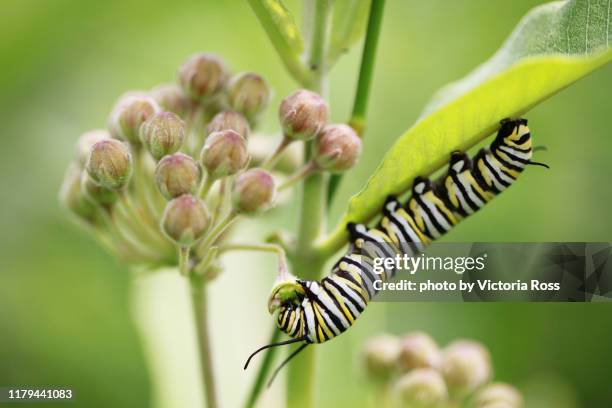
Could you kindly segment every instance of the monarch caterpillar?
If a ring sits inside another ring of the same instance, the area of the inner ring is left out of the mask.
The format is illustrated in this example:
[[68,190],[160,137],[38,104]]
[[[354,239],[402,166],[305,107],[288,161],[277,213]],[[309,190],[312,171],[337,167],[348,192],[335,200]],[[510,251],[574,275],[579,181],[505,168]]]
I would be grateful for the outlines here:
[[[412,194],[404,207],[394,196],[389,196],[382,210],[382,218],[375,227],[369,228],[362,224],[349,223],[350,244],[347,253],[336,262],[330,274],[319,281],[300,280],[291,275],[283,277],[273,289],[268,306],[271,313],[278,309],[277,326],[290,336],[290,340],[266,345],[255,351],[245,363],[245,370],[254,355],[267,348],[299,342],[303,343],[281,363],[272,376],[270,383],[283,366],[310,344],[328,341],[347,330],[365,309],[368,303],[376,293],[374,282],[377,278],[372,270],[372,259],[376,257],[393,257],[397,254],[415,255],[423,251],[425,245],[446,233],[462,219],[477,211],[493,198],[511,185],[519,176],[527,165],[549,166],[531,160],[533,150],[531,136],[525,119],[504,119],[496,136],[488,148],[481,149],[472,159],[464,152],[452,152],[447,174],[438,183],[422,177],[415,178],[412,188]],[[378,279],[388,280],[395,274],[395,269],[386,269]]]

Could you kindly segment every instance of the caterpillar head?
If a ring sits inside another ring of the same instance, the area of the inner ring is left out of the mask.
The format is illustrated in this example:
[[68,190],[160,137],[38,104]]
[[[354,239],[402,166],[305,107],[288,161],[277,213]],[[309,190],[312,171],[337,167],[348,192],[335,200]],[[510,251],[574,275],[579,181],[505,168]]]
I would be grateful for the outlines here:
[[528,119],[521,118],[517,119],[505,119],[500,122],[501,126],[497,136],[498,140],[502,140],[508,142],[512,142],[516,144],[522,144],[523,141],[526,135],[529,135],[530,131],[527,125],[528,121],[526,120]]
[[287,275],[279,277],[273,288],[268,300],[268,309],[271,315],[278,309],[285,306],[292,305],[296,306],[300,304],[305,294],[304,290],[302,286],[293,275],[287,274]]

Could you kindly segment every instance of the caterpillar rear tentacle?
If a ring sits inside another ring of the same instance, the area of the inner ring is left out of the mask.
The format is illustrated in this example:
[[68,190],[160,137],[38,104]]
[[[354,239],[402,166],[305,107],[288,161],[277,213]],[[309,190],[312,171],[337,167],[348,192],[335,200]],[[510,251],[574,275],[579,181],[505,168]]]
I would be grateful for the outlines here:
[[404,206],[393,196],[388,197],[382,209],[382,218],[375,227],[370,228],[362,224],[349,223],[347,227],[351,239],[347,253],[336,262],[330,274],[319,281],[302,280],[286,272],[280,277],[272,291],[268,305],[271,314],[278,309],[277,326],[293,340],[263,346],[250,356],[247,365],[252,357],[260,351],[267,348],[297,342],[304,342],[275,371],[270,383],[281,368],[309,344],[322,343],[334,338],[348,329],[365,309],[368,303],[377,292],[373,281],[392,279],[395,269],[389,269],[377,276],[373,271],[373,259],[406,254],[412,256],[421,252],[427,244],[445,234],[461,220],[477,211],[514,182],[528,165],[548,166],[542,163],[532,161],[532,141],[526,119],[504,119],[496,136],[488,148],[481,149],[472,160],[466,153],[456,151],[451,154],[448,171],[442,179],[434,184],[429,178],[418,177],[414,180],[411,196]]

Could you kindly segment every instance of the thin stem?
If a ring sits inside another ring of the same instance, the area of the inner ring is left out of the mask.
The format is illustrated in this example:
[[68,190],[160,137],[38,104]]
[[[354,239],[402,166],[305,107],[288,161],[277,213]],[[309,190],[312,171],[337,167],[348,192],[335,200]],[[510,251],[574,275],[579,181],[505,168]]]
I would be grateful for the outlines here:
[[214,210],[212,218],[212,222],[216,222],[218,220],[222,213],[229,200],[229,196],[231,188],[231,181],[230,176],[221,179],[220,183],[219,192],[217,199],[217,201],[214,206]]
[[214,408],[218,407],[211,348],[209,330],[208,313],[206,291],[206,286],[204,280],[196,274],[192,274],[190,278],[190,288],[194,320],[197,333],[197,338],[200,361],[200,365],[207,408]]
[[204,256],[200,261],[194,268],[194,272],[203,276],[207,270],[215,259],[218,253],[218,248],[214,246],[209,248],[206,252]]
[[204,240],[198,245],[199,249],[205,249],[215,242],[220,235],[234,222],[238,213],[232,212],[217,223],[207,234]]
[[208,194],[211,188],[215,181],[215,180],[210,174],[206,174],[205,178],[200,187],[198,194],[200,198],[205,199]]
[[132,198],[126,190],[121,190],[119,193],[119,200],[126,213],[125,222],[130,224],[136,232],[138,232],[139,238],[144,242],[146,242],[161,252],[164,252],[170,248],[169,241],[162,236],[157,220],[148,217],[145,210],[137,207],[134,203]]
[[232,251],[250,251],[269,252],[273,252],[278,254],[284,258],[284,252],[283,248],[279,245],[275,244],[265,244],[256,243],[258,244],[238,243],[230,243],[219,246],[219,253],[222,253]]
[[134,254],[142,260],[147,260],[158,261],[163,259],[163,257],[153,251],[148,247],[143,245],[140,241],[133,236],[133,231],[121,228],[116,218],[115,213],[109,210],[103,210],[99,212],[105,226],[110,232],[118,247]]
[[[376,53],[382,22],[385,0],[372,0],[369,15],[365,40],[363,48],[361,61],[355,97],[351,116],[348,123],[360,137],[363,137],[366,121],[366,116],[376,57]],[[330,180],[327,201],[327,206],[331,205],[334,196],[341,181],[342,174],[332,176]]]
[[306,164],[299,169],[279,186],[277,190],[282,191],[294,185],[300,181],[307,177],[318,169],[316,165],[312,160]]
[[266,244],[229,243],[231,244],[224,244],[219,247],[219,255],[225,252],[234,251],[247,251],[270,252],[275,253],[278,257],[279,277],[288,274],[285,250],[279,245],[270,243]]
[[[270,348],[264,352],[265,354],[261,365],[257,373],[246,403],[244,408],[252,408],[255,404],[259,395],[263,388],[268,373],[271,369],[274,358],[278,349],[276,348]],[[274,324],[269,340],[266,344],[277,343],[280,339],[282,333]]]
[[[310,77],[310,73],[301,60],[299,55],[295,48],[290,42],[286,32],[286,28],[279,19],[279,13],[284,13],[287,19],[287,10],[272,10],[266,4],[272,4],[272,2],[261,0],[248,0],[249,4],[268,36],[287,69],[296,80],[303,84],[309,82]],[[296,29],[293,36],[300,36]]]
[[181,246],[178,249],[179,257],[178,255],[179,261],[179,271],[183,276],[187,276],[189,273],[189,258],[190,248]]
[[238,215],[235,211],[231,211],[228,215],[217,223],[212,228],[199,243],[196,244],[195,251],[196,256],[201,259],[195,269],[197,273],[202,273],[206,268],[214,259],[208,259],[212,256],[216,256],[216,253],[211,255],[212,250],[211,246],[214,245],[219,238],[231,225],[236,219]]
[[273,153],[262,163],[261,167],[265,169],[273,169],[275,165],[276,165],[282,154],[292,141],[292,140],[285,136],[283,136],[281,141]]

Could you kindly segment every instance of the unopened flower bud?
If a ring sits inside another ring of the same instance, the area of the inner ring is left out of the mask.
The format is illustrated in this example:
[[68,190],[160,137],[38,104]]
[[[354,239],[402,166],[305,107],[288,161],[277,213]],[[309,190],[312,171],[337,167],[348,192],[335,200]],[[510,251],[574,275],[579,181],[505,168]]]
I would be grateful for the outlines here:
[[397,360],[399,356],[399,341],[397,337],[388,334],[384,334],[372,338],[364,345],[362,353],[366,372],[371,379],[384,382],[390,379],[396,372],[397,364]]
[[81,188],[85,197],[93,203],[107,208],[112,206],[118,200],[118,195],[116,191],[107,188],[97,183],[84,170],[81,177]]
[[315,142],[315,148],[314,159],[317,165],[322,169],[332,172],[341,172],[347,170],[355,165],[361,153],[361,140],[350,126],[344,124],[328,125],[323,130],[318,136]]
[[226,69],[222,60],[216,56],[209,54],[200,53],[192,56],[179,68],[178,75],[178,81],[184,91],[191,99],[199,101],[206,99],[214,95],[223,88],[226,81]]
[[246,72],[237,75],[232,78],[228,87],[228,97],[230,106],[235,110],[251,120],[255,119],[267,106],[270,96],[270,90],[264,78],[257,74],[252,72]]
[[177,114],[170,112],[159,112],[152,116],[140,126],[140,137],[141,141],[155,159],[158,160],[164,156],[178,151],[182,144],[185,137],[186,127],[185,123]]
[[152,89],[150,93],[163,110],[171,112],[185,118],[192,107],[192,101],[187,97],[179,86],[175,84],[162,84]]
[[436,370],[429,368],[419,368],[408,373],[401,377],[395,384],[395,390],[399,398],[400,406],[404,406],[412,408],[428,408],[441,407],[448,399],[448,392],[444,381],[442,377]]
[[477,395],[475,401],[475,408],[495,408],[499,407],[514,408],[519,408],[523,407],[523,400],[522,396],[516,388],[508,384],[502,383],[493,383],[480,390]]
[[195,194],[202,178],[202,172],[200,166],[189,156],[182,153],[176,153],[172,155],[168,155],[162,158],[157,165],[155,172],[155,180],[158,188],[162,195],[167,199],[171,199],[186,194]]
[[73,163],[68,169],[64,178],[59,194],[59,199],[61,203],[73,213],[82,219],[87,221],[91,221],[95,213],[95,206],[88,200],[86,200],[82,192],[81,185],[81,170],[79,165]]
[[203,202],[199,199],[191,195],[183,195],[168,202],[161,221],[162,229],[169,238],[180,246],[188,247],[204,235],[209,223],[209,214]]
[[441,371],[451,392],[461,395],[469,393],[488,381],[491,376],[491,366],[489,353],[483,345],[474,341],[466,340],[460,340],[452,343],[443,350],[441,365]]
[[207,128],[207,132],[209,135],[215,132],[226,130],[232,130],[239,134],[246,140],[249,136],[250,130],[248,122],[242,114],[232,111],[222,111],[213,117]]
[[327,124],[329,116],[329,110],[327,105],[323,98],[316,93],[306,90],[299,90],[282,100],[279,110],[279,120],[282,126],[284,134],[290,139],[307,140],[314,138],[323,128]]
[[80,166],[85,167],[92,146],[96,143],[103,140],[110,138],[110,133],[106,130],[99,129],[85,132],[79,138],[76,144],[76,154],[77,160]]
[[245,139],[236,132],[232,130],[225,130],[212,133],[207,138],[201,152],[200,159],[201,163],[211,177],[216,179],[222,177],[235,174],[242,169],[248,164],[249,157]]
[[415,332],[404,336],[400,341],[400,348],[399,363],[401,370],[405,372],[418,368],[425,368],[430,367],[435,368],[439,366],[441,356],[438,346],[430,336],[421,332]]
[[115,139],[109,139],[98,142],[92,146],[86,165],[87,171],[93,180],[99,184],[109,189],[120,189],[126,185],[132,173],[132,158],[129,149],[125,143]]
[[274,201],[276,192],[276,188],[275,181],[271,174],[264,170],[258,168],[254,168],[244,172],[237,176],[234,189],[233,196],[234,204],[238,211],[245,213],[250,213],[258,211],[264,211],[270,207]]
[[139,143],[139,130],[142,123],[161,110],[157,102],[150,96],[144,93],[136,92],[131,92],[122,96],[116,104],[111,113],[109,120],[109,128],[113,137],[135,143]]

